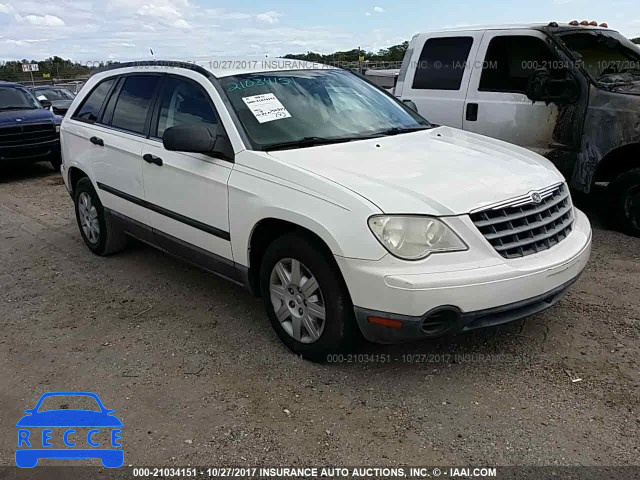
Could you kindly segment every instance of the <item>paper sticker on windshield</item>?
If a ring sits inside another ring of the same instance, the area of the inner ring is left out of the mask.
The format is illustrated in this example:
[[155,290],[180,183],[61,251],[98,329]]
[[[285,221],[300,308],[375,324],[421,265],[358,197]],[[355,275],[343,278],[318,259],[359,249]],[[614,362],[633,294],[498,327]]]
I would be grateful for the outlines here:
[[259,123],[265,123],[277,120],[292,117],[284,106],[273,93],[268,93],[247,97],[243,97],[243,100]]

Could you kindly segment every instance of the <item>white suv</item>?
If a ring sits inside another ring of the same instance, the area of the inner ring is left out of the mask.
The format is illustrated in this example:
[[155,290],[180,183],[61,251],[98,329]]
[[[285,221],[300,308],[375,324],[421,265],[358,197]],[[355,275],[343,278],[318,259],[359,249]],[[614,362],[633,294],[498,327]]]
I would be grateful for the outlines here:
[[74,102],[62,125],[63,177],[75,202],[78,225],[88,248],[102,256],[121,249],[130,235],[249,288],[254,294],[262,296],[273,328],[289,349],[315,360],[344,349],[361,332],[369,341],[390,342],[424,338],[503,323],[528,316],[554,304],[577,278],[590,258],[591,229],[585,214],[574,208],[564,179],[548,160],[520,147],[447,127],[436,127],[389,94],[352,73],[315,64],[280,60],[212,62],[209,68],[178,62],[148,62],[124,65],[93,75]]

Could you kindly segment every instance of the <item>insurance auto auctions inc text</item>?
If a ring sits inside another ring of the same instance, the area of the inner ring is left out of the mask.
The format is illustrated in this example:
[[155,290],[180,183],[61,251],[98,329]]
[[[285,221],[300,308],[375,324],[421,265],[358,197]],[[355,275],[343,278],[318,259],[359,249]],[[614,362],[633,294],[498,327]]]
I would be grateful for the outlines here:
[[488,467],[448,467],[444,468],[434,467],[261,467],[259,468],[208,468],[206,473],[209,477],[282,478],[407,478],[433,478],[446,477],[453,478],[460,477],[493,478],[497,476],[496,468]]

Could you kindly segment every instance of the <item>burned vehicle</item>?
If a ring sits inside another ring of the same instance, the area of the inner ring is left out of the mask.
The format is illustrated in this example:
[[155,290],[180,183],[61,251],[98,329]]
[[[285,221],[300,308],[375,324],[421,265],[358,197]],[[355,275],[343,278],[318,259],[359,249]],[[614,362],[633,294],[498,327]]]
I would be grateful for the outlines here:
[[631,235],[640,236],[640,50],[630,41],[604,24],[574,21],[563,25],[553,22],[546,25],[483,27],[419,34],[411,40],[399,77],[395,94],[431,121],[478,133],[519,145],[541,154],[552,160],[569,182],[574,192],[590,193],[596,183],[608,183],[608,206],[618,227]]

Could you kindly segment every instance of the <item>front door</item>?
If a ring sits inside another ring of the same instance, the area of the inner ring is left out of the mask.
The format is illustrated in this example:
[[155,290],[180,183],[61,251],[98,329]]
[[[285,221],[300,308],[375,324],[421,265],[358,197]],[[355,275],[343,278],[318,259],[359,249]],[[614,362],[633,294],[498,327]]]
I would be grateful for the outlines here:
[[213,86],[200,83],[200,75],[193,72],[193,77],[167,75],[160,92],[150,130],[150,137],[142,148],[144,184],[149,213],[156,240],[162,245],[178,254],[182,252],[202,266],[220,271],[224,265],[230,266],[233,260],[229,230],[227,183],[233,167],[232,163],[203,154],[168,151],[163,147],[162,138],[164,131],[170,127],[197,124],[214,128],[220,120],[210,96],[215,93]]
[[492,30],[486,32],[482,40],[472,74],[466,101],[463,129],[506,141],[527,148],[543,155],[547,154],[552,148],[554,131],[558,117],[558,107],[554,104],[547,105],[543,102],[534,103],[526,97],[526,89],[529,76],[538,68],[556,68],[560,61],[555,52],[547,45],[544,34],[536,30],[524,30],[515,35],[513,31]]

